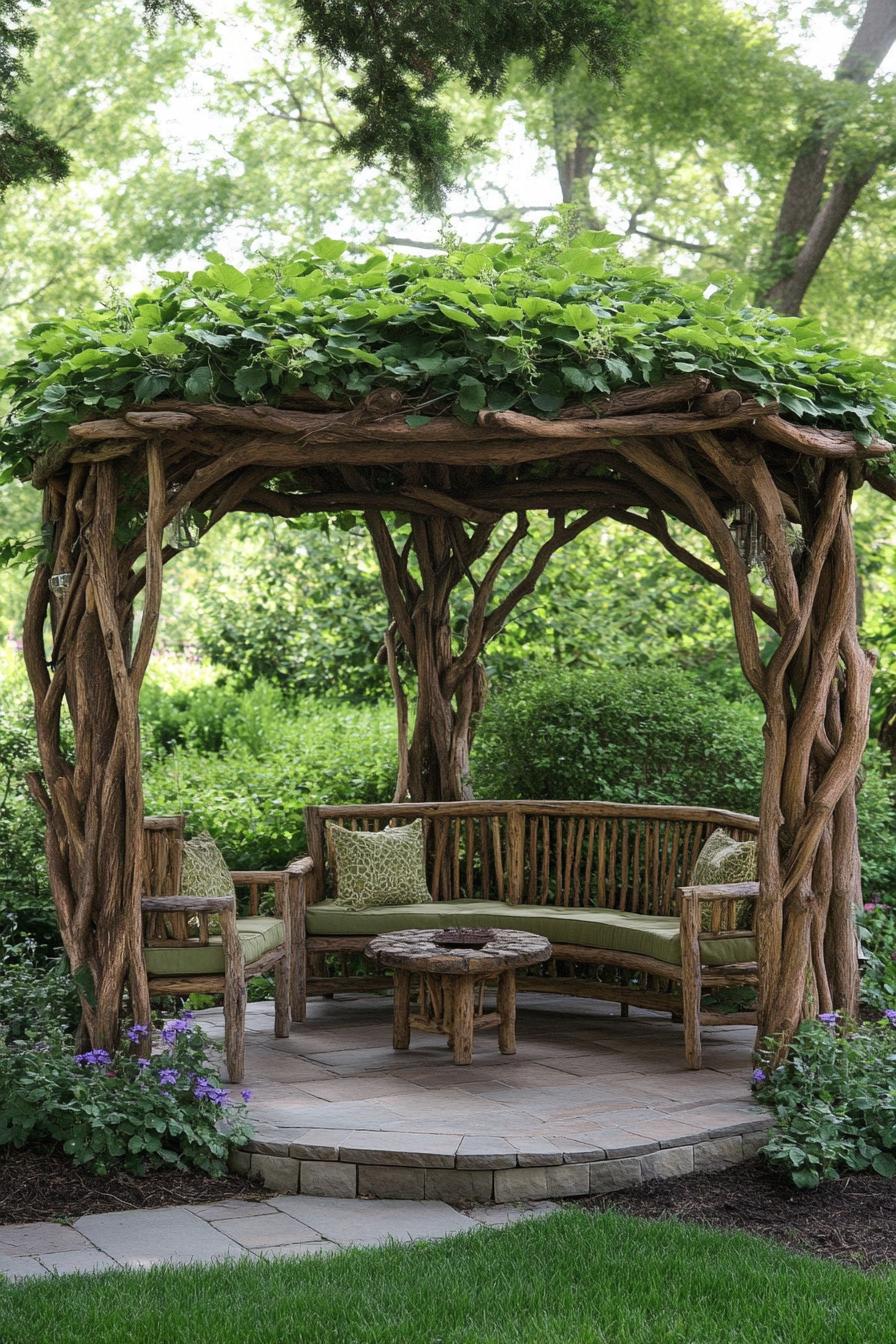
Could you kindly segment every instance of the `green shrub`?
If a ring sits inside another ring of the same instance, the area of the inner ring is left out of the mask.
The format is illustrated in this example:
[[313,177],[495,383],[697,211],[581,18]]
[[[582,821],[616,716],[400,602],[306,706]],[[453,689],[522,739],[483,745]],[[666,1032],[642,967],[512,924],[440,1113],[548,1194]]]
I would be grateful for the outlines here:
[[867,1006],[878,1013],[896,1007],[896,910],[893,906],[876,902],[866,902],[863,911],[858,913],[857,919],[863,950],[866,958],[861,981],[861,1000]]
[[141,731],[145,760],[151,760],[177,747],[185,747],[200,753],[218,753],[236,744],[262,751],[295,721],[297,706],[289,702],[279,688],[266,681],[258,681],[249,689],[240,688],[225,680],[168,689],[154,681],[147,681],[140,700]]
[[[162,1027],[162,1049],[151,1056],[149,1040],[141,1059],[122,1051],[114,1059],[101,1049],[74,1056],[66,1040],[31,1040],[0,1046],[0,1145],[48,1141],[59,1143],[73,1162],[99,1174],[120,1166],[139,1173],[162,1166],[194,1167],[213,1175],[224,1174],[229,1148],[251,1136],[244,1105],[231,1098],[207,1063],[208,1044],[199,1028],[190,1026],[189,1014]],[[128,1033],[136,1045],[142,1041],[146,1030],[135,1026]]]
[[896,789],[892,768],[886,753],[876,741],[871,741],[866,750],[863,765],[863,783],[857,799],[864,894],[867,901],[887,901],[896,904]]
[[730,702],[675,667],[621,668],[615,666],[587,672],[563,672],[546,666],[515,678],[493,696],[483,714],[474,750],[473,775],[478,795],[511,798],[603,798],[621,802],[682,803],[756,811],[763,752],[760,713],[747,702]]
[[758,1098],[774,1109],[776,1124],[763,1155],[773,1164],[787,1172],[796,1186],[814,1189],[821,1181],[835,1179],[845,1172],[871,1169],[887,1178],[896,1175],[896,1090],[892,1084],[896,1071],[896,1009],[890,1008],[878,1022],[859,1024],[840,1021],[834,1013],[803,1023],[791,1044],[785,1061],[773,1069],[768,1063],[754,1072]]
[[31,938],[41,952],[53,954],[58,951],[58,937],[55,913],[50,899],[43,841],[43,817],[28,792],[25,782],[25,772],[38,767],[32,703],[21,661],[11,653],[3,651],[0,655],[0,947],[17,944],[23,937]]
[[[754,813],[758,810],[764,750],[761,707],[748,699],[731,701],[690,673],[673,666],[623,668],[613,665],[597,671],[560,671],[543,665],[514,678],[494,693],[483,712],[473,754],[473,777],[479,797],[604,799],[622,802],[713,806]],[[896,898],[896,820],[893,776],[880,746],[870,742],[864,761],[864,783],[857,799],[865,892],[871,899]]]
[[[229,693],[241,708],[223,719],[220,750],[210,753],[191,746],[178,747],[163,755],[158,749],[149,750],[145,778],[147,812],[185,811],[190,833],[206,829],[213,835],[233,868],[280,867],[305,849],[304,806],[311,804],[388,801],[393,793],[396,773],[394,720],[391,705],[355,708],[310,701],[268,700],[272,688],[257,686],[250,691]],[[257,711],[260,705],[280,705],[266,716]],[[183,740],[192,742],[192,728],[186,725]]]
[[0,1041],[12,1042],[32,1036],[44,1040],[72,1032],[80,1017],[79,999],[65,960],[61,957],[45,966],[42,962],[32,939],[13,942],[7,941],[0,942]]

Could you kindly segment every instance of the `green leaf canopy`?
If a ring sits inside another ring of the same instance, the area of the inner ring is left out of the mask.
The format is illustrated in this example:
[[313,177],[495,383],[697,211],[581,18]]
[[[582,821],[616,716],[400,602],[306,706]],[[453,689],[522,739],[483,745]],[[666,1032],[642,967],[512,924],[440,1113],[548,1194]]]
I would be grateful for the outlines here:
[[716,287],[704,288],[623,259],[610,235],[586,231],[569,240],[527,230],[506,241],[459,246],[438,256],[389,256],[371,249],[347,259],[343,245],[327,240],[243,272],[214,254],[199,272],[162,272],[162,287],[98,310],[39,324],[26,339],[23,355],[0,378],[11,407],[0,440],[2,459],[24,476],[47,445],[64,439],[72,422],[118,414],[130,406],[174,398],[201,402],[282,404],[301,390],[347,407],[383,385],[403,391],[409,412],[428,416],[450,413],[470,422],[484,406],[550,417],[566,404],[604,395],[626,384],[649,385],[686,372],[706,372],[718,386],[734,386],[761,400],[778,399],[792,420],[849,430],[860,440],[896,432],[896,366],[863,355],[807,318],[790,318],[749,306],[737,281],[718,277]]

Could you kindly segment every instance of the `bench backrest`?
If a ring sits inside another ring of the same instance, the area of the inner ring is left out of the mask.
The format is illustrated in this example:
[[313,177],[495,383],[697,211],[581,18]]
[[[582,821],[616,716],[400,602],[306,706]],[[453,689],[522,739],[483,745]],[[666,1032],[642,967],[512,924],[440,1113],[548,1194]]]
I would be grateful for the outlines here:
[[310,902],[335,894],[331,859],[326,838],[326,821],[368,831],[424,818],[429,888],[435,900],[492,899],[518,903],[610,908],[650,914],[677,914],[675,890],[689,881],[696,856],[708,836],[721,826],[738,839],[753,838],[758,832],[757,817],[714,809],[580,801],[479,801],[310,807],[305,810],[309,854],[315,865],[307,896]]

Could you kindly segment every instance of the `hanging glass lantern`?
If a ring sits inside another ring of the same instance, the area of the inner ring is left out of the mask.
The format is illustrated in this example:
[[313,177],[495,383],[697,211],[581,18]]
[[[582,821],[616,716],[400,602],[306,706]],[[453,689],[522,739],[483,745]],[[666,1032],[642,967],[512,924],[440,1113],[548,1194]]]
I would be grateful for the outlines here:
[[70,571],[60,571],[50,576],[49,581],[49,585],[51,593],[58,597],[63,597],[70,587],[72,575]]
[[747,569],[750,570],[764,564],[763,543],[758,519],[754,511],[748,504],[741,502],[737,507],[729,525],[732,536],[738,551]]
[[190,516],[190,511],[187,507],[177,512],[164,530],[163,540],[165,545],[177,551],[193,548],[199,544],[199,530],[197,524]]

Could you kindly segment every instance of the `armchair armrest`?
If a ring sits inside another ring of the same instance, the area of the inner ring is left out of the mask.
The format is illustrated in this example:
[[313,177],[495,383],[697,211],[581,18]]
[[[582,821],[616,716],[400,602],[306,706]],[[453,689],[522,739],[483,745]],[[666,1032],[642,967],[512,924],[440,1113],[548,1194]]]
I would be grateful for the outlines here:
[[308,876],[314,870],[314,864],[312,858],[306,855],[298,857],[289,863],[286,870],[290,875],[300,877]]
[[693,886],[687,886],[679,888],[679,895],[682,901],[694,902],[709,901],[750,900],[758,899],[759,893],[759,884],[756,880],[747,882]]
[[144,898],[141,903],[143,912],[180,913],[215,913],[234,912],[236,907],[235,898],[231,896],[209,897],[172,896]]

